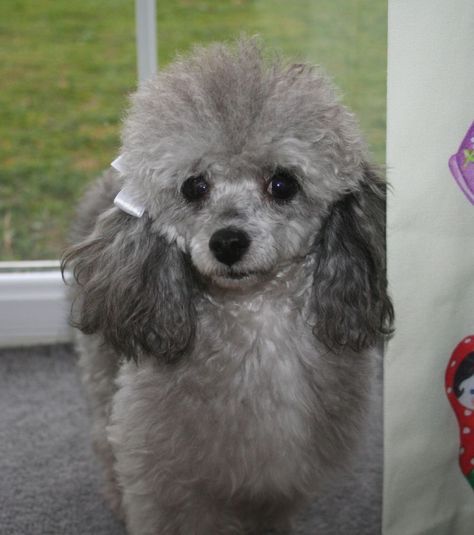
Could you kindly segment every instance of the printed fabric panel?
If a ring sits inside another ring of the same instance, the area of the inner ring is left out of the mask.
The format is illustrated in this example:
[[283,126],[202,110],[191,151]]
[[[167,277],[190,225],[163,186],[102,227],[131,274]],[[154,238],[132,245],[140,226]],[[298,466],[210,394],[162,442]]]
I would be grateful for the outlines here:
[[386,347],[384,369],[384,470],[383,535],[474,535],[474,62],[474,2],[470,0],[389,0],[387,151],[387,169],[389,182],[387,232],[388,278],[396,314],[396,332]]

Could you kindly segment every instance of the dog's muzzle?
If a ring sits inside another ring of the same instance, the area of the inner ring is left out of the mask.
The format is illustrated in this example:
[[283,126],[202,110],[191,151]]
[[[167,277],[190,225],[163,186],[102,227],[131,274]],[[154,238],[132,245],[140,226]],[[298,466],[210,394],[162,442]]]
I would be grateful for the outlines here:
[[215,232],[211,237],[209,241],[209,247],[216,259],[220,262],[229,266],[233,265],[241,259],[249,248],[251,241],[247,233],[235,227],[229,226]]

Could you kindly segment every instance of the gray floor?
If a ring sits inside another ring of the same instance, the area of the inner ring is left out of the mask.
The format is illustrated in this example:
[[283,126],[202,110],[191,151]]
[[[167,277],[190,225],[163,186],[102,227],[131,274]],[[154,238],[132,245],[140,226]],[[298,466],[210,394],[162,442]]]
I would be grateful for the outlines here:
[[[88,435],[88,420],[75,366],[75,356],[69,346],[6,350],[0,351],[0,535],[123,535],[123,529],[108,510],[99,493],[100,471],[91,451]],[[335,490],[314,504],[298,521],[297,535],[380,535],[382,467],[382,431],[380,386],[372,416],[367,445],[362,450],[351,476],[335,482]]]

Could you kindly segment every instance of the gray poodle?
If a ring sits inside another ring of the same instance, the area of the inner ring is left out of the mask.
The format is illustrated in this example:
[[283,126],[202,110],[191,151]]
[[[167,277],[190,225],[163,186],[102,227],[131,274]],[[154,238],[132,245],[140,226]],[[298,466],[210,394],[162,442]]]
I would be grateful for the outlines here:
[[120,163],[93,185],[80,206],[73,246],[64,254],[63,269],[71,269],[74,279],[72,320],[82,333],[78,337],[81,369],[94,420],[94,444],[107,472],[106,494],[112,507],[124,517],[131,535],[200,535],[261,534],[268,530],[287,530],[295,510],[327,485],[346,464],[363,428],[375,345],[389,331],[394,311],[386,292],[384,253],[384,184],[371,166],[355,118],[340,102],[327,78],[316,68],[266,57],[257,41],[243,39],[232,46],[215,45],[180,59],[137,91],[125,122]]

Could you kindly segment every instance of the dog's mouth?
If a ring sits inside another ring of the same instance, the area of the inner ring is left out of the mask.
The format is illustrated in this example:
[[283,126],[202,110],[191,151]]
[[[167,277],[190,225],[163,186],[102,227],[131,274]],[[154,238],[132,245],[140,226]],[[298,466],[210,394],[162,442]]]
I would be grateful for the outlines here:
[[222,272],[214,274],[210,277],[214,283],[220,286],[228,288],[237,288],[260,281],[268,273],[261,271],[253,270],[245,271],[230,269]]
[[249,272],[239,271],[230,271],[230,272],[222,276],[235,280],[241,280],[252,276],[253,275],[258,275],[258,272],[248,271]]

